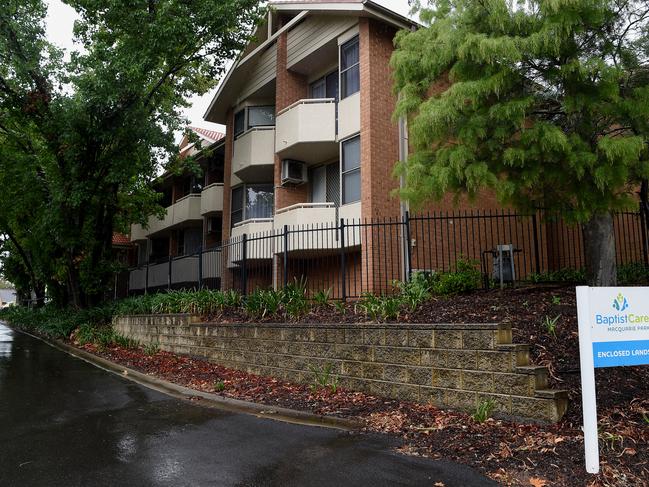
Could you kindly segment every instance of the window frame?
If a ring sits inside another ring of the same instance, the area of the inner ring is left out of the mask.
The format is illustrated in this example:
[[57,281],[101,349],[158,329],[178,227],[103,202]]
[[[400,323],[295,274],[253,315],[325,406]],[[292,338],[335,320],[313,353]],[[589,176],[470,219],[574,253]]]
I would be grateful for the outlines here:
[[[245,106],[239,110],[235,112],[234,116],[233,125],[233,134],[235,140],[250,130],[254,128],[265,127],[274,127],[276,124],[276,105],[262,104],[264,105],[251,105]],[[250,125],[250,119],[249,110],[256,108],[273,108],[274,124],[268,124]],[[236,117],[241,114],[243,114],[243,127],[240,131],[236,129]]]
[[[360,92],[360,38],[358,34],[356,35],[339,46],[339,89],[340,100],[342,100],[359,92]],[[343,69],[342,67],[343,63],[343,53],[346,46],[351,44],[358,44],[358,60],[354,64],[350,65]],[[343,75],[351,70],[357,68],[358,68],[358,90],[346,94],[344,91],[347,85],[343,81]]]
[[[233,120],[233,130],[234,138],[236,139],[246,131],[246,127],[247,111],[245,107],[235,112]],[[239,115],[243,115],[243,120],[242,127],[239,131],[237,128],[237,118]]]
[[[340,150],[340,202],[341,206],[349,204],[353,204],[361,201],[362,195],[361,191],[362,189],[362,182],[360,178],[361,172],[361,145],[360,134],[356,134],[341,141]],[[359,199],[351,201],[346,201],[344,187],[345,177],[358,172],[359,176]],[[344,145],[358,139],[358,166],[345,170],[345,156]]]
[[277,123],[270,124],[266,124],[250,125],[250,117],[249,113],[251,109],[255,109],[256,108],[260,109],[267,108],[272,108],[273,118],[275,122],[276,114],[276,105],[252,105],[247,107],[246,108],[246,121],[245,119],[246,124],[245,126],[247,131],[253,128],[262,127],[274,127]]
[[[272,189],[273,197],[273,204],[271,210],[271,216],[267,217],[257,217],[260,218],[273,218],[275,204],[274,200],[275,190],[273,183],[261,183],[244,183],[236,186],[231,189],[230,219],[230,228],[233,228],[235,224],[251,219],[247,214],[247,189],[251,187],[262,186],[266,186]],[[241,205],[241,209],[234,211],[241,212],[241,220],[233,224],[233,202],[235,201],[234,192],[239,189],[242,189]]]

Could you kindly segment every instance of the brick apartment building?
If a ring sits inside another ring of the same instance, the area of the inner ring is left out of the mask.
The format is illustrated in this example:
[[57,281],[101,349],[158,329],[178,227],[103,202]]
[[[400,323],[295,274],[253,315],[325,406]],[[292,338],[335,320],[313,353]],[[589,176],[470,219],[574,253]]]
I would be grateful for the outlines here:
[[[396,101],[389,63],[393,50],[393,38],[399,29],[418,28],[412,21],[369,0],[273,1],[267,18],[225,77],[205,114],[205,120],[226,125],[225,135],[195,128],[200,144],[181,143],[182,155],[197,155],[205,177],[167,175],[158,186],[168,211],[163,219],[150,218],[148,228],[133,224],[130,239],[138,245],[138,267],[130,272],[130,291],[198,285],[227,288],[245,286],[278,286],[298,277],[308,279],[313,290],[333,287],[334,295],[359,295],[365,291],[382,292],[411,269],[434,270],[447,268],[462,253],[481,259],[498,244],[513,243],[532,271],[575,264],[577,230],[498,218],[476,229],[475,220],[452,218],[417,220],[406,229],[402,223],[407,207],[391,194],[400,183],[393,175],[394,162],[407,156],[407,124],[392,120]],[[493,195],[485,193],[476,204],[480,210],[500,210]],[[635,221],[633,243],[637,261],[639,230]],[[451,200],[435,205],[434,210],[452,210]],[[380,219],[381,225],[363,223]],[[464,203],[460,209],[476,208]],[[438,248],[449,247],[439,256]],[[340,230],[341,220],[349,225]]]
[[[368,0],[272,2],[267,21],[258,27],[255,37],[228,73],[205,114],[205,119],[227,126],[224,139],[196,130],[204,143],[201,147],[181,143],[181,152],[191,154],[209,147],[210,161],[200,160],[205,167],[205,180],[199,183],[191,176],[165,178],[158,188],[165,195],[163,205],[169,208],[163,220],[152,218],[147,229],[133,224],[131,238],[139,247],[139,263],[152,262],[160,268],[149,268],[149,279],[164,286],[169,257],[190,254],[200,246],[207,249],[220,240],[234,239],[305,224],[334,226],[342,219],[350,221],[401,215],[400,201],[389,194],[399,185],[391,173],[406,140],[392,117],[395,105],[389,62],[397,29],[416,27],[412,21]],[[273,260],[273,253],[281,252],[281,242],[272,250],[258,249],[249,257],[256,261]],[[309,250],[325,252],[341,244],[311,244]],[[349,239],[350,253],[361,244],[358,230]],[[142,278],[131,278],[132,287],[138,287]],[[178,283],[186,281],[179,275],[187,272],[177,269]],[[372,242],[369,235],[363,242],[368,248]]]

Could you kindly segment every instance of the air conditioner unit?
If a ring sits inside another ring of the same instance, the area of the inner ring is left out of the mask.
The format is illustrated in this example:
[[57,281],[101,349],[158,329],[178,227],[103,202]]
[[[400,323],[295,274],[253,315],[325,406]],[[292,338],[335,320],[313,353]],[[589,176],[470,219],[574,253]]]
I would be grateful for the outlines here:
[[282,172],[281,185],[299,185],[307,182],[307,175],[306,164],[302,161],[288,159],[284,159],[282,162]]

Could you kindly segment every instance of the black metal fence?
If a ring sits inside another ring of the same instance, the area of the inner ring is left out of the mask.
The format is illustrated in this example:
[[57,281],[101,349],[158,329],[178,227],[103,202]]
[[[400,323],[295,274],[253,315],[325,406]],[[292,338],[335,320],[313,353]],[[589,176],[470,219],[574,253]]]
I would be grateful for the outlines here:
[[[501,256],[499,250],[511,248],[513,257],[513,281],[525,281],[551,272],[568,269],[578,270],[584,268],[584,253],[581,227],[568,225],[561,217],[553,217],[540,212],[525,214],[508,211],[468,211],[436,212],[403,217],[353,221],[340,220],[338,224],[316,224],[277,228],[271,231],[237,236],[223,242],[219,246],[159,263],[151,263],[129,270],[129,295],[160,290],[188,288],[236,289],[245,295],[257,288],[280,288],[295,281],[303,283],[311,294],[325,290],[332,299],[356,298],[367,292],[385,294],[394,291],[394,282],[408,279],[412,272],[453,272],[460,259],[473,261],[481,269],[485,285],[489,285]],[[615,214],[614,223],[618,264],[641,263],[649,265],[646,225],[641,213],[627,212]]]

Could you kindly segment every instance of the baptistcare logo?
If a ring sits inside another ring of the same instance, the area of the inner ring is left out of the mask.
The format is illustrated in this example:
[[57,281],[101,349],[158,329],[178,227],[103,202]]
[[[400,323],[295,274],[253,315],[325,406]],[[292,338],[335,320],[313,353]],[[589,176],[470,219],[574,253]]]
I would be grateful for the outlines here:
[[613,300],[613,308],[620,312],[625,311],[629,306],[627,299],[621,294],[623,293],[619,293],[617,297]]

